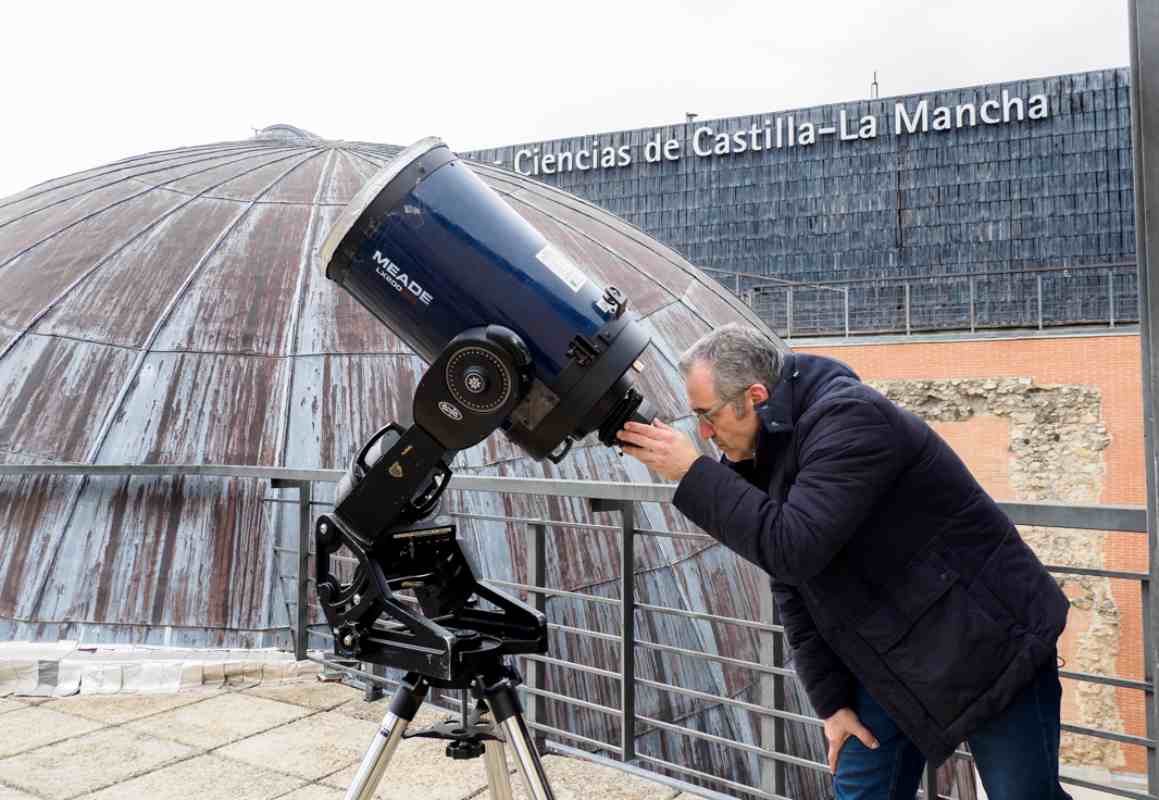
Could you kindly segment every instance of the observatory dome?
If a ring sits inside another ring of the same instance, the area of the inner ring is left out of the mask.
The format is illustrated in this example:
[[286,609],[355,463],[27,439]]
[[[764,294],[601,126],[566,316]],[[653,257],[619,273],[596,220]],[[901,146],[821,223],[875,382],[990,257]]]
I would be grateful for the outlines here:
[[[0,201],[0,464],[210,464],[341,469],[364,439],[390,420],[410,424],[410,398],[426,364],[337,286],[322,278],[318,253],[330,227],[364,182],[402,149],[390,145],[326,140],[290,125],[274,125],[248,139],[143,154],[41,184]],[[267,479],[209,477],[8,476],[0,478],[0,638],[54,638],[234,646],[284,644],[290,616],[278,549],[296,541],[296,511]],[[651,336],[638,386],[664,417],[692,430],[675,361],[681,351],[713,326],[736,320],[762,325],[745,306],[675,253],[621,220],[569,194],[492,165],[474,164],[477,173],[531,223],[602,284],[619,287]],[[634,566],[639,602],[755,619],[756,572],[713,543],[645,535]],[[458,457],[458,473],[644,482],[655,480],[641,465],[595,443],[582,443],[558,466],[533,461],[496,435]],[[621,567],[617,534],[563,530],[549,536],[548,586],[616,598]],[[755,660],[755,632],[717,623],[650,614],[640,616],[639,637]],[[461,527],[486,577],[526,581],[526,527],[516,523],[463,517]],[[733,697],[747,693],[752,672],[651,651],[641,655],[640,677]],[[449,492],[453,509],[481,517],[541,518],[596,522],[586,506],[568,498]],[[748,715],[669,695],[641,693],[640,713],[684,719],[703,713],[705,730],[747,740]],[[550,621],[597,630],[618,629],[607,606],[552,598]],[[555,656],[615,669],[619,652],[606,642],[560,635],[552,641]],[[638,525],[659,530],[689,530],[689,523],[668,506],[643,504]],[[618,705],[615,682],[560,673],[595,703]],[[568,726],[597,736],[608,721],[578,710]]]

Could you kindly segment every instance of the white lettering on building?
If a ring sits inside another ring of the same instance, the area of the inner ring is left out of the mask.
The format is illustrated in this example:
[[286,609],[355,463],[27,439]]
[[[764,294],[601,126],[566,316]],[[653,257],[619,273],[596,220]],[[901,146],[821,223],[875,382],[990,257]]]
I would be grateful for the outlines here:
[[[623,144],[626,135],[618,135],[614,143],[593,139],[577,149],[562,149],[558,146],[545,153],[546,145],[533,145],[516,149],[512,162],[513,169],[523,175],[536,176],[623,168],[632,165],[637,158],[648,164],[676,161],[685,155],[701,158],[722,157],[794,147],[807,147],[828,139],[841,142],[853,142],[878,138],[880,125],[888,124],[887,115],[864,114],[858,118],[846,109],[838,109],[836,120],[798,119],[799,111],[754,122],[744,129],[720,129],[710,124],[689,127],[684,135],[665,138],[662,130],[649,134],[647,140],[637,145]],[[1023,99],[1003,89],[1000,96],[953,105],[932,105],[929,99],[898,100],[894,105],[892,131],[897,136],[936,132],[1045,119],[1050,115],[1049,101],[1045,94],[1035,94]]]

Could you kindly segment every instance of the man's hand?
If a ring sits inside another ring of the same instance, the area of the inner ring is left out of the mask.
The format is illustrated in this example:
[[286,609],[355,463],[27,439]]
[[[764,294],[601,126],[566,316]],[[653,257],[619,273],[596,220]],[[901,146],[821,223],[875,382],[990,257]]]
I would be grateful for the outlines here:
[[688,435],[657,420],[651,425],[629,421],[617,435],[625,452],[639,460],[667,480],[678,481],[685,475],[693,463],[701,454]]
[[828,744],[828,763],[831,770],[836,773],[839,754],[848,737],[853,736],[870,749],[877,749],[879,745],[873,734],[862,724],[854,711],[849,708],[842,708],[824,720],[824,731]]

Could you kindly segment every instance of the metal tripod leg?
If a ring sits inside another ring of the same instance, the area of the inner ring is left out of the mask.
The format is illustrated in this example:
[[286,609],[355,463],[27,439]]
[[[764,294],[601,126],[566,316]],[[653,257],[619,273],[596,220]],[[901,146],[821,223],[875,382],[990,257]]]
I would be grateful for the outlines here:
[[491,800],[513,800],[513,796],[507,764],[504,743],[498,740],[488,740],[484,742],[485,752],[484,758]]
[[385,716],[380,730],[371,744],[345,796],[345,800],[371,800],[386,769],[402,737],[424,700],[428,687],[427,680],[414,673],[406,675],[392,701],[389,711]]
[[[485,695],[486,701],[496,721],[503,726],[507,742],[512,747],[518,767],[533,800],[556,800],[551,788],[538,753],[524,721],[519,701],[513,683],[505,679],[486,690]],[[503,770],[506,775],[506,765],[504,757]]]

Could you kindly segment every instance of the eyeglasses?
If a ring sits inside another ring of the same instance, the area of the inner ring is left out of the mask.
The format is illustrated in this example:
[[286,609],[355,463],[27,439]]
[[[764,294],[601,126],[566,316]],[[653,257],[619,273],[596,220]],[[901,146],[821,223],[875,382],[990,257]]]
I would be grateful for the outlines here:
[[746,388],[720,401],[711,408],[703,412],[697,413],[696,415],[699,422],[711,428],[715,428],[713,417],[718,413],[729,403],[734,401],[746,393]]

